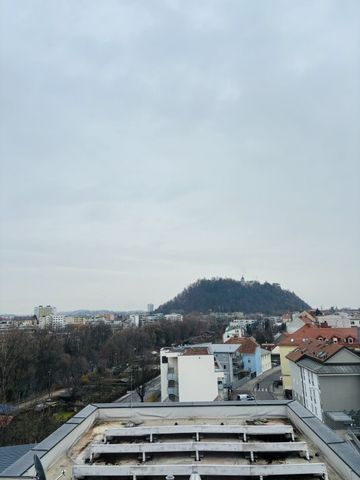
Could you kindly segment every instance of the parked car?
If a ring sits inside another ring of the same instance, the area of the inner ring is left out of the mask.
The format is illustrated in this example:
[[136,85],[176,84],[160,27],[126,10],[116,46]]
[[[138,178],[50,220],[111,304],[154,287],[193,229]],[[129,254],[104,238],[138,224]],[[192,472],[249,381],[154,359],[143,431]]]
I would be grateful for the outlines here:
[[237,396],[237,400],[242,401],[251,401],[255,400],[255,397],[253,395],[245,394],[238,394]]

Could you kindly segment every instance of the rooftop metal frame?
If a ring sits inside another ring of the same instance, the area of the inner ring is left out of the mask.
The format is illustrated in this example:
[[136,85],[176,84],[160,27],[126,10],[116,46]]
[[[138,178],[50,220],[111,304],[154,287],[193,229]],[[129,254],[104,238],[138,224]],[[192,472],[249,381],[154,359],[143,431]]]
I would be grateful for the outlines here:
[[[231,421],[236,417],[255,419],[264,418],[271,419],[286,418],[307,439],[311,441],[341,478],[348,480],[360,479],[360,457],[346,441],[337,435],[310,412],[296,401],[282,400],[284,401],[259,401],[250,405],[239,405],[239,402],[213,402],[181,403],[176,405],[155,403],[129,404],[120,403],[108,404],[101,403],[87,406],[52,434],[0,474],[0,480],[14,480],[19,479],[32,480],[34,473],[33,464],[34,454],[38,455],[47,471],[51,468],[57,458],[65,452],[76,442],[97,422],[118,420],[122,424],[135,420],[144,419],[166,419],[171,423],[176,421],[180,423],[186,418],[203,418],[207,423],[212,417],[214,423],[219,418],[224,418],[224,422]],[[277,468],[276,472],[286,478],[293,472],[306,475],[305,466],[315,470],[314,463],[304,460],[301,464],[301,470],[292,463],[284,465],[268,465],[268,467]],[[238,469],[233,475],[246,475],[250,470],[253,477],[257,475],[260,464],[241,465],[235,465],[242,468],[241,473]],[[209,475],[213,474],[213,465],[209,465],[206,459],[203,463],[187,461],[194,466],[191,473],[195,477],[198,471],[205,468],[212,469]],[[78,465],[78,474],[82,473],[84,468],[93,467],[88,465]],[[217,470],[220,474],[230,465],[222,464]],[[147,468],[154,465],[150,462],[142,466]],[[141,475],[135,471],[135,476],[130,475],[131,479]],[[109,467],[102,465],[101,470]],[[168,475],[168,463],[165,467]],[[269,427],[272,421],[265,426]],[[249,424],[246,428],[253,426]]]
[[96,444],[90,447],[90,462],[94,461],[100,456],[105,456],[114,454],[118,455],[137,454],[142,456],[142,462],[145,463],[149,454],[156,453],[183,453],[187,452],[194,453],[196,462],[200,460],[200,453],[209,452],[223,452],[228,453],[233,452],[236,454],[246,453],[250,454],[250,461],[253,462],[257,454],[266,453],[283,453],[302,452],[308,461],[310,458],[308,448],[306,442],[280,442],[244,443],[240,442],[210,442],[148,443],[126,444]]
[[325,464],[319,463],[287,464],[271,465],[226,465],[222,464],[202,465],[197,464],[179,465],[173,465],[169,464],[163,465],[125,465],[117,466],[99,465],[101,466],[78,465],[73,467],[73,477],[76,479],[102,477],[130,477],[135,480],[139,477],[154,477],[172,475],[176,476],[180,475],[184,476],[194,474],[215,476],[220,478],[233,477],[256,477],[262,479],[271,476],[282,476],[287,478],[300,475],[306,475],[321,476],[324,480],[328,480]]
[[244,443],[248,436],[263,435],[278,435],[289,436],[294,442],[294,431],[292,425],[279,425],[267,424],[265,425],[186,425],[139,427],[120,428],[108,429],[104,435],[104,441],[107,442],[111,439],[123,437],[148,437],[150,442],[153,442],[154,438],[163,435],[182,435],[187,434],[195,436],[196,441],[200,441],[200,435],[212,434],[219,435],[242,435]]

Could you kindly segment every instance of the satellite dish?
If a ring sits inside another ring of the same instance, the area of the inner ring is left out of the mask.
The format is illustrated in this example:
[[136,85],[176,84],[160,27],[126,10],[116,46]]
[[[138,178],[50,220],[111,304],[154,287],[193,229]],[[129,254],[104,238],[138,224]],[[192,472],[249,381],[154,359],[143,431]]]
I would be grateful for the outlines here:
[[35,478],[38,480],[46,480],[46,477],[44,469],[42,464],[38,456],[36,455],[34,455],[34,465],[36,473]]

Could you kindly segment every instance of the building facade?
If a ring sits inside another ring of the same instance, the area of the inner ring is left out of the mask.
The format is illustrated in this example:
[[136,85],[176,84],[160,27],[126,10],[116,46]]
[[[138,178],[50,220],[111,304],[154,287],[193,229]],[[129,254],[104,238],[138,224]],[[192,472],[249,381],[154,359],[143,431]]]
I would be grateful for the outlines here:
[[310,340],[288,354],[289,365],[292,381],[293,398],[301,403],[323,422],[327,412],[341,412],[355,410],[360,410],[360,357],[346,347],[340,345],[328,344],[314,340]]
[[243,362],[243,370],[252,376],[256,376],[262,374],[261,347],[257,343],[252,337],[233,337],[227,340],[226,344],[238,345],[240,354],[241,354]]
[[56,307],[54,307],[50,305],[42,306],[44,305],[40,305],[34,308],[34,314],[37,318],[38,319],[41,317],[45,317],[53,315],[57,314],[56,313]]
[[237,338],[243,336],[243,328],[241,327],[232,327],[228,326],[225,331],[223,335],[223,343],[224,343],[228,340],[233,337]]
[[265,349],[262,349],[261,347],[261,373],[263,373],[268,370],[272,368],[272,365],[271,352]]
[[224,373],[217,368],[214,360],[214,356],[207,347],[194,347],[164,348],[160,350],[161,397],[161,401],[189,402],[198,401],[212,401],[216,399],[222,398]]
[[282,372],[284,390],[291,392],[292,388],[292,379],[289,365],[288,354],[308,340],[317,340],[324,343],[330,343],[354,347],[359,347],[359,330],[357,327],[343,328],[317,327],[309,323],[292,333],[284,333],[281,337],[278,342],[280,353],[281,372]]
[[164,318],[169,321],[183,321],[183,315],[174,313],[170,313],[172,314],[168,314],[164,315]]

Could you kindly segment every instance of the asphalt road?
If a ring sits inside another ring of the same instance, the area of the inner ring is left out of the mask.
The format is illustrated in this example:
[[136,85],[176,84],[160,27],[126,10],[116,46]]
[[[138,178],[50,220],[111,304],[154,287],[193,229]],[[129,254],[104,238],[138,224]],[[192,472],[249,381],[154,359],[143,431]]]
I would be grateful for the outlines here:
[[[147,386],[145,394],[145,401],[155,393],[157,394],[160,393],[160,376],[158,376],[153,379],[148,382],[147,381]],[[140,402],[140,398],[136,392],[137,391],[133,391],[126,394],[120,398],[114,401],[116,402],[113,403],[123,403]]]
[[51,390],[51,394],[49,398],[49,393],[46,393],[38,396],[32,399],[16,404],[15,408],[18,410],[31,408],[32,407],[43,402],[48,399],[55,400],[61,395],[68,392],[70,390],[66,388],[64,388],[56,390],[52,391]]
[[280,378],[280,374],[279,369],[275,369],[277,370],[255,384],[253,393],[256,399],[263,400],[276,399],[273,393],[273,384],[274,380],[278,380]]

